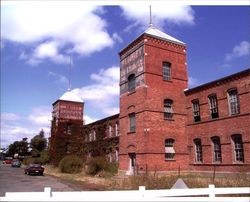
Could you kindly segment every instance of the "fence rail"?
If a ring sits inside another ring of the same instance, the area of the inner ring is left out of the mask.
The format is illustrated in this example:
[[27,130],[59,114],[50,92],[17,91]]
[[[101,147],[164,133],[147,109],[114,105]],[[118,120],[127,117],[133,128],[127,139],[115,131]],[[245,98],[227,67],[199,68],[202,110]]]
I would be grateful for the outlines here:
[[[45,187],[43,192],[7,192],[4,197],[0,197],[0,201],[174,201],[172,202],[185,201],[200,202],[204,201],[239,202],[250,202],[250,187],[221,188],[217,188],[213,185],[209,185],[208,188],[182,189],[151,190],[146,190],[144,186],[140,186],[139,190],[121,191],[86,191],[64,192],[52,192],[50,187]],[[238,194],[243,195],[241,196],[237,196]],[[236,196],[233,195],[237,194]]]

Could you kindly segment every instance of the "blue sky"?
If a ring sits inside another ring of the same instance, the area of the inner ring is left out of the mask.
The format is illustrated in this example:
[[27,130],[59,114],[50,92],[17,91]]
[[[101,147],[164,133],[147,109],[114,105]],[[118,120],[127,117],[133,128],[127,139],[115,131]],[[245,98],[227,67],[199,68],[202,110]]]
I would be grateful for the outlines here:
[[[85,103],[84,119],[87,123],[119,112],[119,59],[118,52],[147,28],[149,21],[149,7],[145,2],[137,6],[133,4],[120,6],[95,6],[83,2],[73,3],[64,2],[59,4],[55,1],[51,4],[47,2],[39,5],[33,3],[1,4],[1,147],[5,147],[15,140],[20,140],[24,137],[32,137],[43,128],[49,137],[52,104],[68,89],[69,63],[69,56],[72,55],[73,61],[71,72],[71,85],[72,91],[81,96]],[[195,6],[168,4],[152,4],[153,22],[154,26],[187,44],[187,58],[190,87],[205,83],[250,67],[250,6]]]

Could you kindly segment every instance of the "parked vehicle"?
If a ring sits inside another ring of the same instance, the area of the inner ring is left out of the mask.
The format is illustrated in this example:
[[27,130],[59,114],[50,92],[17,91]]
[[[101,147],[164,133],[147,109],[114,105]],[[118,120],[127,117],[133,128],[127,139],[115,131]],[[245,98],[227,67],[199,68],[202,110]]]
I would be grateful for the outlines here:
[[13,159],[12,157],[5,157],[5,159],[3,163],[6,164],[11,164]]
[[11,165],[13,167],[20,167],[21,165],[21,163],[19,159],[13,159]]
[[39,164],[30,164],[30,165],[26,167],[24,171],[26,175],[27,174],[30,175],[30,174],[39,175],[43,175],[44,169],[44,167]]

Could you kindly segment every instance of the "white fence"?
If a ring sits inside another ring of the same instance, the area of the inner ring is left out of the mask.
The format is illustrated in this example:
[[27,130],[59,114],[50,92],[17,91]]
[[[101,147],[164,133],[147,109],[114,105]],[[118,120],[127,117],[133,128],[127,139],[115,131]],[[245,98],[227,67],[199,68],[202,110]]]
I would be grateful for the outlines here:
[[[0,197],[0,201],[173,201],[171,202],[186,201],[198,202],[206,201],[237,202],[250,202],[250,187],[223,188],[217,188],[213,185],[209,185],[208,188],[182,189],[156,190],[145,190],[145,186],[140,186],[139,190],[125,191],[86,191],[64,192],[52,192],[50,187],[46,187],[43,192],[7,192],[4,197]],[[244,195],[240,197],[232,195],[239,194]],[[229,194],[231,196],[224,196]]]

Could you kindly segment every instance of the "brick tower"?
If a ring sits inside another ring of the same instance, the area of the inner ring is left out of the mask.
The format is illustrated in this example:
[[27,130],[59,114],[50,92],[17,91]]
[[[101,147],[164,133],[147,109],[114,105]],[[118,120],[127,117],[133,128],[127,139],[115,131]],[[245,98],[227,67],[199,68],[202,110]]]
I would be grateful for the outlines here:
[[81,154],[83,148],[83,144],[84,140],[82,132],[83,126],[83,114],[84,102],[78,97],[69,90],[61,96],[57,101],[53,103],[52,122],[51,127],[51,131],[50,144],[49,149],[52,163],[57,165],[63,156],[70,154]]
[[141,172],[171,171],[186,170],[188,165],[187,146],[187,139],[185,130],[186,116],[185,100],[184,91],[187,87],[188,80],[186,62],[186,47],[184,43],[172,37],[150,25],[149,28],[119,53],[120,57],[120,129],[119,162],[119,171],[128,175]]

